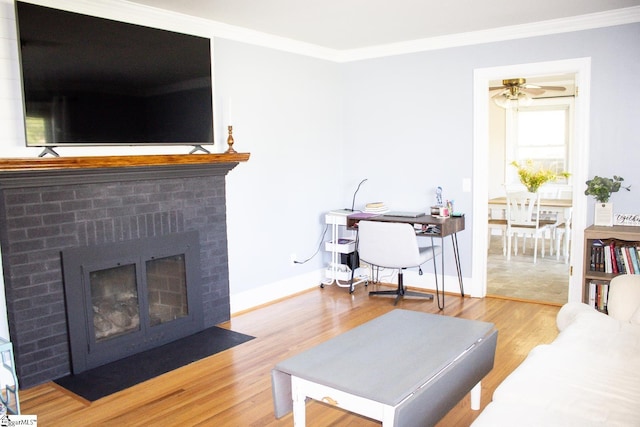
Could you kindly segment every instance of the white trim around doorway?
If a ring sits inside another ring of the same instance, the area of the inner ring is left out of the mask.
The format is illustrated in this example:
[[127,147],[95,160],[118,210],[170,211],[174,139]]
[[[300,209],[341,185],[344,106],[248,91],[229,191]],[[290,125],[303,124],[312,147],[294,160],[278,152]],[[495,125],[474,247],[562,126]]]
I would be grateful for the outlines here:
[[570,262],[572,273],[569,280],[568,301],[582,301],[583,239],[583,231],[586,226],[586,197],[581,197],[584,191],[583,184],[587,180],[589,151],[589,130],[591,63],[591,58],[576,58],[556,61],[512,65],[478,69],[474,70],[474,88],[473,101],[474,105],[473,178],[473,218],[472,222],[473,238],[472,280],[470,294],[475,297],[485,297],[487,290],[487,243],[488,236],[487,217],[489,144],[489,109],[488,87],[491,80],[506,78],[505,76],[523,76],[530,77],[560,74],[575,74],[575,81],[580,95],[576,97],[575,122],[575,149],[572,157],[573,209]]

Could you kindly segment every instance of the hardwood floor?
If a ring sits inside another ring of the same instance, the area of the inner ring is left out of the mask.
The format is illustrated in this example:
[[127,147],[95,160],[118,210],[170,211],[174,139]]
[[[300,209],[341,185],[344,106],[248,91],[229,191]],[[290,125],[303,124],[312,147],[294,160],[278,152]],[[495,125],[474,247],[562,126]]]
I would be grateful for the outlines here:
[[[235,316],[221,326],[257,337],[251,341],[89,404],[49,382],[20,392],[22,414],[36,414],[41,426],[83,426],[94,425],[142,426],[157,425],[206,426],[293,426],[291,414],[277,421],[273,415],[270,375],[271,368],[278,362],[394,309],[391,299],[386,297],[368,297],[366,288],[360,284],[351,296],[346,289],[333,286],[313,289],[290,298]],[[482,409],[488,404],[495,388],[526,356],[535,345],[552,342],[556,335],[555,317],[559,308],[554,306],[489,298],[478,299],[447,295],[445,310],[439,314],[493,322],[499,330],[498,345],[494,368],[482,382]],[[307,403],[307,426],[380,426],[378,422],[317,402]],[[479,412],[471,410],[468,395],[437,424],[442,426],[468,426]],[[430,313],[439,313],[435,302],[406,298],[396,307]],[[368,360],[352,360],[353,364],[366,365]],[[370,284],[369,289],[378,288]]]

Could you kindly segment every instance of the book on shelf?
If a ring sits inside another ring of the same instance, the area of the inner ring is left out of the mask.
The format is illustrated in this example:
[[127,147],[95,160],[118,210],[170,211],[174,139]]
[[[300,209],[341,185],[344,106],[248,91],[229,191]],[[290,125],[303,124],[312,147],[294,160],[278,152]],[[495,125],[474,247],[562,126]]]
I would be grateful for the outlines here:
[[640,262],[638,258],[637,248],[632,246],[629,249],[630,256],[632,265],[633,265],[635,275],[636,274],[640,274]]
[[601,271],[600,259],[602,246],[603,246],[603,242],[600,240],[594,240],[591,247],[590,258],[590,271]]
[[630,260],[629,249],[628,247],[622,247],[623,260],[625,268],[625,271],[629,274],[633,274],[633,268]]
[[592,280],[589,284],[588,303],[589,305],[599,311],[603,312],[607,312],[607,303],[608,297],[609,283],[605,281],[600,281]]
[[603,250],[604,259],[605,263],[604,267],[604,271],[608,273],[612,273],[613,269],[612,268],[612,261],[610,248],[607,246],[602,248]]
[[610,274],[640,274],[640,244],[633,242],[625,242],[613,240],[606,242],[599,240],[594,240],[591,246],[589,256],[589,270],[599,272]]
[[370,202],[365,205],[365,207],[364,212],[369,213],[379,213],[377,214],[385,213],[389,211],[389,209],[384,202]]
[[613,241],[609,246],[609,250],[611,259],[612,273],[617,274],[619,273],[619,268],[618,263],[616,259],[616,251],[615,244]]
[[366,204],[367,209],[368,208],[379,208],[384,206],[386,204],[383,202],[370,202]]
[[626,273],[625,267],[623,262],[622,259],[622,248],[618,246],[616,246],[615,251],[616,257],[616,261],[618,268],[618,272],[622,274]]

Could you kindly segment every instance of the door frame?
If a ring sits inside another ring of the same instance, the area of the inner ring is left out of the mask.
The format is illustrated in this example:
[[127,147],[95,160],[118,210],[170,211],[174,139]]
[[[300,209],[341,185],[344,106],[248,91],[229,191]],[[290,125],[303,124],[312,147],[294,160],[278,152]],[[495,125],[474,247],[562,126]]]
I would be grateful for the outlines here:
[[571,161],[573,198],[573,208],[571,233],[570,266],[568,301],[582,301],[583,244],[583,231],[586,226],[586,215],[587,197],[581,197],[584,191],[584,183],[587,179],[589,152],[591,57],[543,62],[474,69],[473,100],[474,112],[473,135],[473,213],[472,276],[471,297],[485,297],[487,290],[487,263],[488,229],[487,219],[489,142],[489,103],[488,88],[491,80],[520,76],[532,77],[557,74],[575,74],[576,87],[579,92],[575,99],[574,148]]

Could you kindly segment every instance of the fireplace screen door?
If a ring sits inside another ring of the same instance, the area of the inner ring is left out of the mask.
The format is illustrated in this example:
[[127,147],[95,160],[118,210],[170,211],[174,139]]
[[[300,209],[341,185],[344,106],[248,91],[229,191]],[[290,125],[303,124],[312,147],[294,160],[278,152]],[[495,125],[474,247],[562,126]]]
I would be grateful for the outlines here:
[[204,328],[201,281],[199,236],[197,232],[187,232],[104,245],[63,250],[64,281],[73,374],[164,344],[200,331]]
[[[94,271],[90,273],[90,287],[93,316],[93,325],[96,342],[114,338],[127,333],[140,330],[140,309],[137,284],[136,263]],[[146,261],[146,281],[149,324],[153,327],[188,315],[187,287],[184,254],[174,255]]]
[[146,272],[149,307],[150,325],[154,326],[183,317],[188,315],[187,286],[185,272],[185,262],[184,255],[179,255],[150,260],[146,262]]
[[140,311],[139,307],[135,264],[127,264],[127,265],[94,271],[89,273],[90,281],[91,300],[93,315],[93,327],[96,342],[101,342],[134,331],[140,331]]

